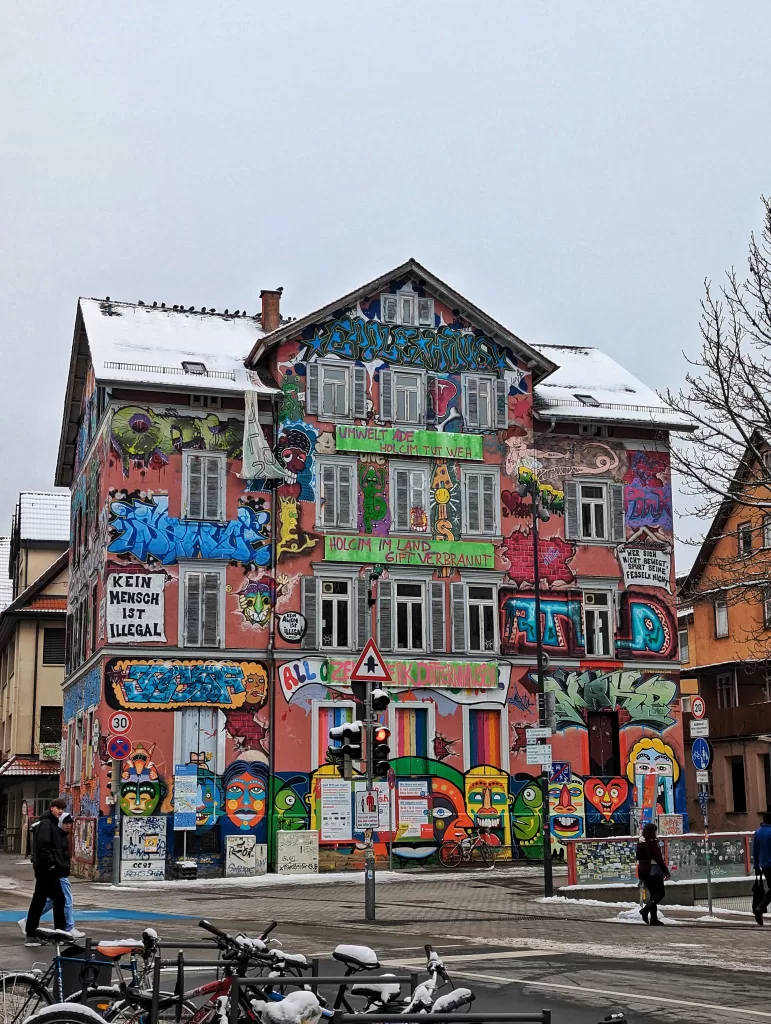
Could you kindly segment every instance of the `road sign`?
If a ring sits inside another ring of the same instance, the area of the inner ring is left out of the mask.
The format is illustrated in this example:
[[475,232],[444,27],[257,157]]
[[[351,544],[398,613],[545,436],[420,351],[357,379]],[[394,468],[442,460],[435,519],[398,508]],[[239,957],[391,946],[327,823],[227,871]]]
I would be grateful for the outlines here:
[[133,723],[130,715],[122,711],[112,714],[109,720],[109,731],[118,734],[126,734],[131,728]]
[[389,789],[394,790],[396,783],[396,779],[395,772],[393,768],[389,768],[387,775],[387,780]]
[[702,737],[709,737],[709,720],[705,718],[701,719],[692,719],[689,724],[690,736],[692,739]]
[[108,754],[112,759],[121,760],[127,758],[131,751],[131,742],[127,736],[123,735],[117,735],[110,738],[108,742],[107,749]]
[[377,829],[379,825],[379,817],[378,794],[377,790],[360,790],[355,793],[355,831],[363,831],[367,829]]
[[704,700],[701,696],[695,696],[691,698],[691,713],[694,719],[703,719],[706,714],[706,704]]
[[552,733],[551,729],[547,727],[536,727],[526,729],[526,740],[528,745],[533,744],[542,739],[547,739],[551,737]]
[[370,682],[385,683],[392,682],[392,678],[386,666],[383,658],[374,640],[370,638],[367,642],[351,673],[350,680],[358,682]]
[[526,747],[526,762],[529,764],[538,764],[545,768],[551,769],[552,765],[552,749],[550,745],[546,744],[539,744]]
[[710,776],[709,770],[696,770],[696,780],[697,784],[703,784],[708,785],[710,780],[709,776]]
[[692,762],[697,770],[705,770],[710,768],[713,760],[713,749],[709,739],[699,737],[693,741],[691,753]]

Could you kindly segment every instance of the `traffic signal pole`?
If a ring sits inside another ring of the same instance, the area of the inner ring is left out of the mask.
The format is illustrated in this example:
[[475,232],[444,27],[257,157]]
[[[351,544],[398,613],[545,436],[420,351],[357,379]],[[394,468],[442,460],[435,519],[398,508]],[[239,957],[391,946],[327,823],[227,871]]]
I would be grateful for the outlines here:
[[[364,885],[365,899],[365,920],[373,923],[376,919],[375,860],[374,852],[373,829],[368,829],[365,833],[365,881]],[[374,788],[374,728],[372,698],[372,682],[366,685],[366,783],[368,792],[372,792]]]

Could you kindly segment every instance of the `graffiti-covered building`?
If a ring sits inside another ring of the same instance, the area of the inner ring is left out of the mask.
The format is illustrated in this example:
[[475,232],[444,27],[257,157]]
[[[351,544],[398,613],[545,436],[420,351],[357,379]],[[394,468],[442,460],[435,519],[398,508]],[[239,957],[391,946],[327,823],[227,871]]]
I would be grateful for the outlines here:
[[687,428],[652,392],[597,349],[529,345],[413,261],[300,319],[281,318],[281,291],[263,292],[261,315],[80,299],[56,481],[72,489],[72,547],[63,783],[80,818],[76,855],[83,874],[108,873],[113,829],[107,769],[119,751],[124,877],[159,876],[184,849],[202,872],[218,874],[252,853],[273,863],[277,831],[318,829],[321,868],[360,866],[363,833],[355,806],[364,782],[342,780],[327,756],[329,728],[355,715],[348,676],[367,638],[375,638],[393,676],[387,717],[396,782],[390,809],[384,782],[376,852],[392,837],[396,863],[426,862],[442,840],[486,824],[505,856],[541,856],[541,808],[535,767],[526,763],[525,730],[538,721],[534,658],[536,633],[530,497],[520,493],[535,478],[548,519],[539,526],[542,626],[555,719],[550,810],[555,840],[626,832],[640,813],[685,814],[675,612],[668,431]]

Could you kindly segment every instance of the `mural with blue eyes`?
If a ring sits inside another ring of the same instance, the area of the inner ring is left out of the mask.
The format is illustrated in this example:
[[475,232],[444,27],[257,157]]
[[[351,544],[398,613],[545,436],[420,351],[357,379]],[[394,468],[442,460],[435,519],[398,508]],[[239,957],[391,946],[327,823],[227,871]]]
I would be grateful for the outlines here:
[[202,831],[209,831],[215,824],[222,813],[223,792],[220,780],[211,770],[199,766],[197,770],[197,790],[196,829]]
[[635,790],[634,803],[639,807],[643,807],[643,795],[645,780],[649,775],[656,775],[656,814],[672,814],[678,812],[675,799],[676,785],[680,776],[680,768],[673,748],[658,737],[644,737],[636,742],[630,750],[626,773]]
[[221,820],[223,834],[241,834],[246,832],[256,835],[258,844],[267,842],[267,808],[268,776],[267,767],[262,762],[241,760],[236,760],[227,766],[222,776],[222,784],[225,814]]

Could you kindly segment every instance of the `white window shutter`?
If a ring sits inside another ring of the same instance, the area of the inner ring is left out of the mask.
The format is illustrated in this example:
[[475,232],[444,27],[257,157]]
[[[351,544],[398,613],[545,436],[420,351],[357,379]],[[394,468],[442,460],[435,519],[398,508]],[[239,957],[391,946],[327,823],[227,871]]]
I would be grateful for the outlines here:
[[219,520],[224,518],[221,506],[221,473],[224,468],[222,460],[217,457],[209,457],[203,456],[203,463],[205,487],[204,492],[204,518],[210,520]]
[[466,531],[469,533],[476,534],[480,532],[481,518],[480,512],[481,492],[481,479],[480,474],[475,473],[471,473],[466,476],[466,498],[468,514],[467,516]]
[[418,321],[420,326],[424,326],[433,327],[434,316],[433,301],[428,298],[418,298]]
[[302,581],[302,605],[303,615],[306,620],[306,630],[302,646],[307,649],[316,649],[318,645],[317,638],[317,627],[318,579],[312,576],[303,576]]
[[482,525],[484,534],[488,536],[493,535],[496,531],[496,513],[495,490],[495,482],[494,477],[490,474],[486,474],[482,476]]
[[353,381],[353,399],[352,406],[354,419],[367,419],[367,371],[365,367],[356,365],[352,367]]
[[202,647],[218,647],[221,643],[219,634],[221,577],[220,573],[204,573],[202,577],[203,583],[202,606]]
[[430,586],[431,614],[431,651],[437,653],[444,653],[446,649],[445,622],[445,585],[441,582],[432,582]]
[[392,630],[392,582],[379,579],[377,583],[377,605],[378,631],[378,645],[381,651],[391,651],[393,647]]
[[310,362],[306,364],[306,412],[313,414],[318,414],[319,408],[319,364],[314,362]]
[[617,483],[612,483],[609,485],[610,509],[611,539],[614,542],[623,542],[625,538],[624,495],[624,489],[623,484]]
[[397,317],[397,299],[395,295],[383,294],[381,297],[381,312],[383,322],[392,324],[396,323]]
[[367,578],[358,578],[356,582],[356,592],[357,610],[356,618],[357,626],[357,646],[362,649],[370,637],[370,629],[371,619],[370,608],[368,602],[368,597],[369,583]]
[[504,378],[495,381],[495,425],[496,429],[505,429],[508,425],[508,396],[509,388],[508,381]]
[[380,370],[379,377],[380,399],[380,416],[381,420],[391,422],[393,419],[393,375],[391,370]]
[[338,514],[336,488],[336,466],[328,464],[323,464],[321,473],[322,483],[321,495],[322,507],[322,523],[324,527],[333,527],[337,525]]
[[466,653],[465,605],[465,585],[461,583],[452,583],[451,588],[452,616],[452,647],[454,653]]
[[565,496],[565,531],[566,539],[571,539],[575,540],[580,538],[580,520],[578,494],[578,482],[569,480],[566,481],[564,490]]
[[394,528],[397,532],[405,532],[409,527],[409,511],[410,495],[409,478],[410,472],[405,469],[396,469],[394,473],[395,502],[392,509]]
[[338,484],[338,513],[336,525],[343,528],[349,528],[354,526],[353,486],[353,466],[337,466]]
[[204,484],[203,477],[204,471],[203,460],[201,456],[190,456],[187,461],[187,496],[186,517],[193,519],[202,519],[204,515]]
[[201,574],[196,572],[187,572],[184,576],[184,598],[185,602],[184,615],[184,646],[201,646],[201,632],[200,628],[201,616]]
[[471,376],[465,377],[466,395],[466,426],[470,428],[476,428],[479,424],[479,416],[478,399],[479,383],[478,378]]
[[409,515],[412,508],[423,509],[428,518],[428,510],[426,496],[426,474],[421,470],[417,471],[411,471],[411,491],[409,507],[407,511],[408,519],[408,528],[410,524]]

